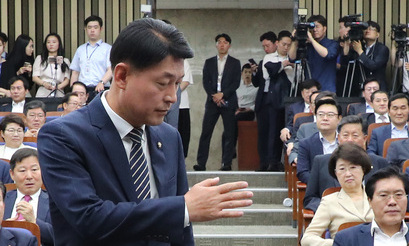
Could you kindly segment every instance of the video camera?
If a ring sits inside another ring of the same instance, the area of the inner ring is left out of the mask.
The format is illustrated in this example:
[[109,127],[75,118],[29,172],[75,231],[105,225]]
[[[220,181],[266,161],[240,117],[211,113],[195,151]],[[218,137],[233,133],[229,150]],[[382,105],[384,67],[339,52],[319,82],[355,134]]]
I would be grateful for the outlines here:
[[345,23],[345,27],[350,27],[350,29],[348,33],[348,38],[352,41],[359,41],[363,40],[363,31],[367,29],[368,28],[368,24],[359,20],[362,15],[363,14],[356,14],[352,15],[348,15],[345,17],[349,19],[349,21]]
[[296,29],[295,38],[298,42],[297,55],[297,60],[301,59],[306,57],[306,42],[308,38],[308,29],[312,29],[316,26],[314,22],[306,22],[306,18],[308,11],[307,9],[298,9],[298,21],[296,25],[295,26]]
[[403,30],[406,29],[409,27],[409,24],[401,24],[397,25],[393,25],[391,26],[392,30],[391,30],[393,35],[391,36],[393,41],[394,39],[398,44],[399,46],[399,43],[403,43],[406,44],[407,40],[407,33]]

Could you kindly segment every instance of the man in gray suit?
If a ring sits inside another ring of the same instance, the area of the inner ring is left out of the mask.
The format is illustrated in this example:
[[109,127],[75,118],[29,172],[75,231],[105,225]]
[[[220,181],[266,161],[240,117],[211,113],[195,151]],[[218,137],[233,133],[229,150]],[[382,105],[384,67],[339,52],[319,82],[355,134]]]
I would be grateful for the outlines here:
[[[314,158],[313,164],[303,203],[305,208],[312,210],[315,212],[319,205],[321,200],[321,196],[324,190],[331,187],[338,187],[340,186],[339,182],[330,175],[328,169],[328,164],[331,154],[319,155]],[[338,126],[338,137],[339,145],[348,142],[352,142],[360,146],[365,149],[365,145],[367,136],[367,125],[363,123],[362,119],[358,116],[353,115],[342,118]],[[366,180],[373,175],[373,173],[382,168],[389,166],[386,160],[374,154],[369,154],[373,169],[363,178]]]

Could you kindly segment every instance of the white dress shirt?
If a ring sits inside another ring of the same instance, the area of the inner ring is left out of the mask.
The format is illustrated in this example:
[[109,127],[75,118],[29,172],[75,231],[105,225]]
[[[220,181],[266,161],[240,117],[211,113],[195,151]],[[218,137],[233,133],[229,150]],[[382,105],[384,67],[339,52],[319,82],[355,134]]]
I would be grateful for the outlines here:
[[217,55],[218,74],[217,87],[217,91],[219,92],[223,91],[221,89],[221,83],[225,66],[228,55],[226,55],[222,58],[221,59],[219,55]]
[[25,100],[22,101],[18,103],[17,103],[13,101],[12,102],[12,111],[10,112],[17,113],[23,113],[24,109]]
[[[374,112],[375,119],[375,123],[385,123],[383,122],[389,123],[390,121],[388,114],[389,113],[386,113],[383,115],[378,114]],[[382,116],[385,117],[383,121],[381,117],[382,117]]]
[[374,113],[374,110],[372,106],[366,102],[365,101],[366,107],[366,113]]
[[[31,195],[31,199],[28,203],[31,205],[32,205],[35,218],[37,218],[38,204],[39,200],[39,196],[41,192],[41,187],[35,194]],[[10,219],[16,217],[17,213],[16,210],[16,206],[19,202],[24,200],[24,196],[26,196],[17,189],[17,195],[12,212]]]
[[392,122],[391,124],[391,138],[408,138],[408,126],[407,122],[406,124],[402,130],[398,130],[394,124]]
[[377,224],[375,220],[373,220],[371,226],[371,235],[373,236],[374,240],[374,246],[383,246],[387,245],[400,246],[406,246],[407,244],[405,236],[408,231],[408,227],[404,221],[402,221],[402,225],[400,231],[396,233],[391,237],[384,233],[381,229]]
[[332,154],[332,153],[338,146],[337,136],[338,134],[336,133],[335,139],[332,143],[325,139],[321,133],[322,132],[319,132],[319,136],[322,144],[323,146],[323,154]]

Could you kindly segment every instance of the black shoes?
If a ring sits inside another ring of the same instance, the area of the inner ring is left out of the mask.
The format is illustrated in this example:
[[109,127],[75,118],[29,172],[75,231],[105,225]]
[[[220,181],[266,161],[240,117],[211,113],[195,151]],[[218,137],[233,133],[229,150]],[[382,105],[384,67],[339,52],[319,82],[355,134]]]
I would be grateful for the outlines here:
[[224,164],[222,164],[221,168],[218,170],[223,171],[231,171],[232,170],[231,165],[230,163],[230,165]]
[[206,167],[198,164],[197,164],[193,166],[193,169],[196,171],[206,171]]

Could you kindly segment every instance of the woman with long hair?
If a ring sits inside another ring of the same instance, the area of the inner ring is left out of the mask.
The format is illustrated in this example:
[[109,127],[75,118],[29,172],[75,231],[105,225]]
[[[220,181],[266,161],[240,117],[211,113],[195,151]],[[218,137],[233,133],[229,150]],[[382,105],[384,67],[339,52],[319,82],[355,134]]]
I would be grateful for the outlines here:
[[24,34],[20,34],[17,38],[14,45],[12,50],[7,57],[7,60],[3,64],[1,68],[0,87],[9,90],[10,85],[8,83],[11,78],[17,75],[24,76],[29,82],[31,88],[33,83],[31,79],[32,67],[34,60],[33,51],[34,53],[34,44],[32,38]]
[[64,89],[69,83],[70,76],[70,72],[69,68],[70,62],[67,58],[64,58],[64,50],[60,36],[56,33],[49,33],[46,37],[44,41],[42,50],[42,54],[36,57],[33,67],[33,80],[39,87],[37,92],[36,97],[49,97],[51,96],[60,97],[64,96]]

